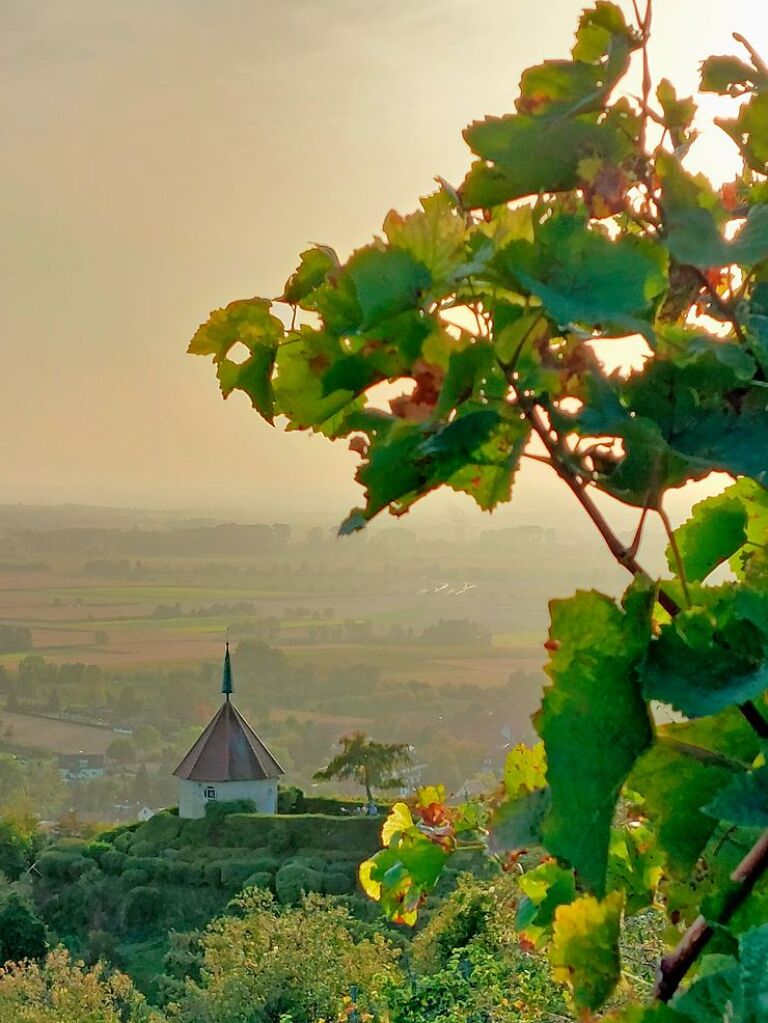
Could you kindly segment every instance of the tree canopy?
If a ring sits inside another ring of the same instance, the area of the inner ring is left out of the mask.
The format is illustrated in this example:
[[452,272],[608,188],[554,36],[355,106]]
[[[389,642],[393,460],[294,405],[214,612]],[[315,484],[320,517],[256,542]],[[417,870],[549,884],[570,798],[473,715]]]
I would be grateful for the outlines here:
[[373,802],[372,788],[388,788],[401,787],[405,782],[394,772],[412,765],[410,746],[406,743],[383,744],[370,739],[360,731],[342,737],[339,741],[342,750],[333,757],[325,768],[315,773],[314,777],[319,780],[353,780],[364,787],[369,804]]

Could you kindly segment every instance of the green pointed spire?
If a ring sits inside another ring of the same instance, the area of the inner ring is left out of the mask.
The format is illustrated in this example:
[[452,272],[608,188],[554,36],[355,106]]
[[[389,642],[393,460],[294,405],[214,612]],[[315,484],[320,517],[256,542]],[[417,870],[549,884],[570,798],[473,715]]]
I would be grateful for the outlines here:
[[233,684],[229,645],[227,639],[223,668],[222,684],[221,691],[226,697],[229,702],[230,695],[233,691]]

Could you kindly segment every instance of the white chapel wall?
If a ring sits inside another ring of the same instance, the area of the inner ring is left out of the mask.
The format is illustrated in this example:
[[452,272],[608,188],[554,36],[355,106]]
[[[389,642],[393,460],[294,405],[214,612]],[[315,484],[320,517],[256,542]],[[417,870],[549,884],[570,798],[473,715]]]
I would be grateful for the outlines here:
[[187,780],[179,780],[179,816],[183,818],[200,818],[204,816],[206,804],[211,801],[224,802],[245,799],[251,800],[255,804],[257,813],[275,813],[277,806],[277,779],[263,779],[259,780],[216,782],[202,782]]

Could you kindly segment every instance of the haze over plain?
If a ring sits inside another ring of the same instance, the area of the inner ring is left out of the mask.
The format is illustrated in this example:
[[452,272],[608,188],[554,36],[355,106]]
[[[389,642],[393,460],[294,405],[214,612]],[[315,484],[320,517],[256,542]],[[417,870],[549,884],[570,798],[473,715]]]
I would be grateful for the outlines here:
[[[0,114],[4,127],[0,151],[0,334],[3,356],[0,392],[4,421],[0,502],[56,502],[233,508],[288,518],[322,507],[340,516],[359,496],[351,478],[356,456],[317,437],[276,434],[253,414],[242,394],[222,403],[209,365],[185,355],[185,342],[211,308],[251,294],[277,294],[308,241],[332,244],[343,254],[370,239],[390,206],[407,213],[432,186],[435,173],[459,182],[470,160],[460,130],[472,119],[510,109],[520,72],[528,64],[567,53],[581,2],[554,0],[539,8],[506,0],[399,0],[383,5],[370,0],[276,3],[265,0],[67,0],[3,0],[0,4]],[[656,6],[652,58],[654,75],[672,77],[682,94],[695,90],[699,60],[728,46],[729,31],[741,31],[761,50],[768,50],[768,13],[752,0],[677,0]],[[562,504],[552,502],[554,483],[542,467],[527,465],[519,485],[517,519],[562,522]],[[691,163],[724,180],[733,167],[730,143],[713,127],[694,148]]]

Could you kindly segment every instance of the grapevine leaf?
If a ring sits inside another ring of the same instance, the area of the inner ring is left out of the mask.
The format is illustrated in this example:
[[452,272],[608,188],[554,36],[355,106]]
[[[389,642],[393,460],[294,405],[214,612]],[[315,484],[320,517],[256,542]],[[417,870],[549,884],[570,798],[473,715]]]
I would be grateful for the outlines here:
[[343,434],[345,416],[362,406],[353,389],[338,389],[327,394],[323,379],[326,371],[342,353],[338,339],[329,334],[304,327],[278,348],[276,359],[276,376],[274,380],[275,411],[286,415],[294,428],[311,428],[331,436]]
[[599,61],[608,54],[617,41],[623,41],[634,48],[638,45],[636,38],[627,24],[622,11],[617,4],[603,0],[599,0],[592,8],[584,10],[581,16],[572,53],[574,59],[591,63]]
[[682,1016],[671,1007],[663,1003],[657,1003],[650,1006],[645,1006],[633,1004],[627,1006],[617,1013],[611,1013],[610,1015],[601,1017],[603,1023],[690,1023],[690,1021]]
[[768,85],[768,76],[733,56],[711,56],[704,61],[701,68],[701,90],[705,92],[712,92],[722,95],[729,94],[733,86],[750,88],[759,85]]
[[673,1001],[674,1009],[689,1023],[722,1023],[726,1006],[730,1006],[729,1018],[745,1023],[742,1014],[742,992],[740,982],[740,972],[738,964],[734,962],[732,966],[707,975],[699,979],[687,990]]
[[466,225],[448,194],[444,190],[433,194],[421,200],[422,210],[404,217],[391,210],[384,221],[384,231],[391,245],[406,251],[416,260],[427,268],[433,280],[444,285],[450,284],[465,255]]
[[421,834],[413,834],[411,830],[392,839],[388,847],[380,850],[372,857],[361,864],[359,870],[359,878],[361,886],[367,895],[380,903],[385,914],[394,921],[413,925],[416,921],[418,907],[424,895],[430,892],[436,883],[449,856],[448,852]]
[[407,832],[414,827],[414,820],[407,805],[399,801],[393,805],[389,815],[382,828],[381,838],[383,846],[388,847],[394,839],[397,840],[403,832]]
[[486,408],[471,408],[437,430],[429,424],[398,421],[370,444],[367,460],[358,469],[357,478],[366,488],[367,505],[363,514],[369,520],[389,505],[397,513],[404,511],[419,498],[443,484],[468,493],[485,510],[490,510],[501,501],[509,500],[513,477],[529,432],[528,424],[521,418],[502,418],[499,412]]
[[768,923],[740,935],[739,945],[744,1007],[744,1023],[763,1023],[768,1017]]
[[252,352],[259,346],[275,347],[285,334],[282,322],[270,312],[271,304],[269,300],[260,298],[234,301],[224,308],[213,311],[207,322],[199,327],[188,346],[188,353],[213,356],[215,363],[225,358],[233,346],[239,342],[243,344]]
[[654,834],[647,828],[637,823],[628,826],[612,829],[608,875],[610,890],[624,890],[626,900],[625,911],[627,915],[633,915],[653,904],[657,889],[663,873],[664,856],[657,846]]
[[541,836],[542,824],[550,805],[550,789],[540,788],[503,802],[493,814],[489,822],[490,837],[488,847],[490,852],[495,854],[541,845]]
[[299,304],[324,283],[329,273],[340,266],[338,257],[333,250],[325,246],[318,246],[305,251],[300,254],[300,265],[286,283],[282,297],[284,301],[290,304]]
[[730,707],[714,715],[686,721],[677,721],[658,726],[657,733],[660,737],[668,739],[679,747],[685,747],[690,751],[698,750],[700,759],[712,763],[717,763],[737,769],[747,769],[761,750],[760,741],[737,708]]
[[546,747],[552,806],[543,827],[546,849],[574,866],[583,882],[598,894],[604,893],[611,820],[620,788],[636,759],[651,742],[651,723],[636,680],[636,667],[650,636],[649,601],[643,601],[643,612],[629,614],[618,607],[611,598],[590,590],[551,604],[550,646],[555,646],[547,670],[554,684],[546,690],[536,725]]
[[[675,538],[687,580],[700,581],[743,546],[746,538],[747,513],[742,503],[736,497],[725,494],[706,499],[693,507],[691,517],[673,533]],[[672,549],[667,549],[667,560],[672,571],[676,571],[676,563]]]
[[738,116],[731,120],[718,120],[717,124],[733,139],[750,169],[764,175],[768,172],[768,86],[768,76],[763,76],[763,91],[741,107]]
[[460,188],[461,202],[468,208],[488,208],[521,197],[542,192],[557,192],[575,188],[579,182],[578,166],[585,157],[598,157],[607,162],[617,162],[627,151],[627,140],[614,125],[596,123],[593,117],[586,116],[554,121],[521,115],[508,115],[504,117],[490,117],[465,129],[464,136],[469,146],[481,159],[473,165]]
[[763,767],[755,771],[737,776],[716,795],[713,801],[704,808],[704,812],[717,819],[748,827],[768,827],[768,767]]
[[764,924],[744,932],[739,939],[739,959],[721,956],[708,958],[723,960],[721,968],[703,975],[673,1001],[673,1008],[689,1023],[721,1023],[725,1018],[736,1023],[763,1023],[768,1017],[768,925]]
[[664,78],[660,82],[656,91],[657,98],[662,108],[666,125],[671,128],[682,129],[687,129],[690,125],[696,112],[696,105],[691,97],[684,99],[678,97],[673,85],[668,79]]
[[654,821],[659,845],[666,855],[668,869],[674,877],[687,877],[690,871],[716,827],[716,822],[700,811],[714,799],[714,795],[733,778],[734,770],[715,760],[702,759],[680,747],[670,738],[661,738],[641,757],[632,772],[627,783],[629,789],[641,795]]
[[432,279],[426,266],[406,250],[373,245],[356,252],[347,264],[344,273],[353,282],[357,299],[362,316],[361,328],[365,329],[374,324],[418,305],[423,291],[429,287]]
[[255,345],[250,357],[241,364],[237,364],[226,358],[220,360],[217,367],[217,373],[223,397],[227,398],[234,389],[243,390],[250,398],[253,406],[270,424],[273,419],[274,397],[271,379],[275,358],[276,350],[268,345]]
[[602,902],[590,896],[579,898],[569,905],[559,906],[555,913],[552,945],[549,954],[554,979],[568,986],[576,1011],[599,1009],[611,994],[619,978],[620,968],[618,941],[623,904],[623,893],[611,891]]
[[759,696],[768,688],[768,640],[764,627],[766,597],[756,593],[740,594],[728,585],[708,592],[708,606],[684,610],[660,630],[659,636],[651,644],[641,672],[645,697],[669,704],[689,717],[705,716]]
[[537,743],[531,747],[521,744],[516,745],[506,756],[504,771],[504,783],[507,797],[512,800],[521,794],[534,791],[542,788],[546,785],[546,753],[543,743]]
[[606,334],[640,332],[652,335],[651,326],[640,318],[666,287],[666,265],[659,249],[642,240],[628,237],[620,241],[613,241],[587,225],[581,218],[567,214],[559,214],[536,226],[535,242],[514,241],[500,252],[494,262],[504,280],[514,287],[518,282],[540,298],[555,322],[562,325],[578,323],[591,328],[599,328]]
[[554,920],[555,912],[559,906],[572,903],[576,895],[576,886],[573,872],[563,868],[553,861],[547,861],[524,873],[517,883],[524,897],[519,904],[516,919],[516,927],[529,932],[533,929],[548,929]]
[[768,258],[768,205],[757,205],[750,210],[745,224],[732,240],[726,241],[720,233],[711,211],[704,209],[690,209],[670,212],[667,244],[671,252],[679,262],[705,269],[709,267],[720,267],[732,264],[753,265]]

